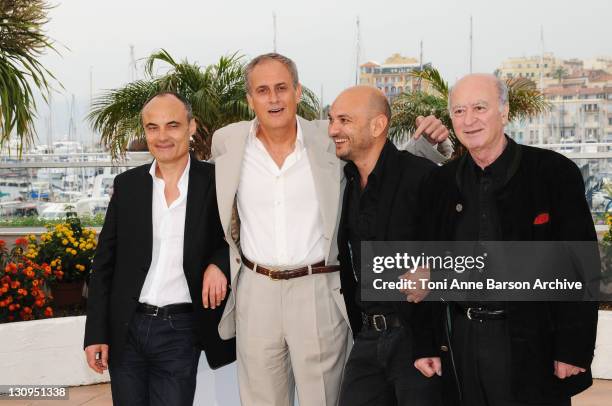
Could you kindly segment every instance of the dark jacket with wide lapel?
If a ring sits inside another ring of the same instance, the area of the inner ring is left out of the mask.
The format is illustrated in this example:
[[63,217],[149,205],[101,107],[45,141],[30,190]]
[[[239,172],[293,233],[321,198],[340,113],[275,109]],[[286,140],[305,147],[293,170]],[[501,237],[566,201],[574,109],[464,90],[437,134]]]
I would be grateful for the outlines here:
[[[427,210],[422,201],[424,187],[435,164],[424,158],[418,157],[406,151],[400,151],[392,143],[384,162],[383,176],[378,180],[381,184],[379,203],[377,210],[376,241],[421,241],[424,222],[423,210]],[[349,191],[348,185],[344,192],[342,211],[338,236],[338,244],[341,269],[341,286],[354,337],[358,334],[362,327],[361,311],[355,302],[355,291],[360,288],[353,274],[347,230],[347,210]],[[431,303],[421,303],[417,305],[406,302],[393,302],[397,312],[411,332],[413,340],[413,355],[417,358],[435,355],[433,323],[431,317]],[[352,187],[360,187],[354,179]]]
[[[594,352],[597,322],[597,302],[507,302],[507,307],[511,354],[511,370],[513,394],[520,401],[531,403],[548,403],[560,398],[567,398],[581,392],[592,384],[590,366]],[[557,152],[516,144],[517,150],[505,185],[497,195],[497,204],[503,241],[593,241],[593,256],[597,255],[596,234],[588,205],[584,196],[584,185],[580,171],[572,161]],[[435,170],[429,183],[428,204],[432,209],[429,217],[428,240],[453,241],[456,223],[464,211],[457,208],[465,207],[460,174],[466,162],[465,155]],[[560,361],[586,368],[587,372],[562,380],[553,375],[553,360]],[[452,371],[451,352],[443,352],[443,370]],[[549,220],[543,222],[534,220],[544,214]],[[441,337],[449,347],[446,333],[442,331]],[[596,256],[591,262],[598,263]]]
[[[85,339],[85,346],[93,344],[109,344],[109,362],[115,362],[120,359],[126,341],[128,326],[138,304],[138,300],[152,259],[153,236],[152,223],[152,203],[153,183],[149,172],[151,163],[124,172],[115,178],[113,195],[109,204],[94,259],[90,278]],[[215,263],[229,277],[228,253],[218,215],[215,190],[214,166],[191,157],[185,219],[183,267],[197,318],[196,329],[196,340],[205,352],[210,366],[214,368],[230,363],[235,359],[235,340],[224,341],[219,337],[217,328],[225,303],[215,309],[204,309],[202,303],[202,288],[203,272],[208,264]]]

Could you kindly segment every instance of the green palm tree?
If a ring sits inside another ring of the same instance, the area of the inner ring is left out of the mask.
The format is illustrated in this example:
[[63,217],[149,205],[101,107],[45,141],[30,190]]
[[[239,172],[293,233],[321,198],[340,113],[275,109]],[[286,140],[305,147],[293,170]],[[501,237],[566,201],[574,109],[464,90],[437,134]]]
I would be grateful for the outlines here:
[[[243,72],[245,59],[237,54],[221,57],[217,63],[204,67],[186,61],[176,62],[166,50],[161,50],[150,55],[145,62],[145,71],[146,79],[133,82],[121,88],[108,91],[95,99],[88,117],[94,129],[101,134],[101,140],[110,150],[114,157],[124,154],[132,140],[144,141],[144,133],[140,118],[141,107],[149,97],[160,91],[173,91],[185,96],[192,105],[197,127],[191,147],[200,159],[210,158],[210,149],[212,136],[216,130],[234,122],[253,119],[254,113],[248,108]],[[315,94],[304,87],[302,99],[298,108],[298,114],[308,119],[318,118],[319,102]],[[155,75],[155,69],[160,62],[169,68],[163,75]]]
[[568,76],[568,71],[564,67],[560,66],[553,71],[552,76],[554,78],[558,80],[559,85],[562,85],[563,80]]
[[[465,151],[454,132],[448,108],[449,85],[442,77],[437,69],[428,66],[414,71],[410,74],[422,81],[426,81],[430,83],[434,91],[430,94],[417,90],[406,92],[398,96],[392,104],[392,116],[390,132],[391,139],[397,141],[404,141],[416,128],[416,117],[425,116],[432,114],[439,118],[449,130],[451,141],[455,150],[454,155],[461,155]],[[509,120],[522,119],[539,115],[549,110],[550,104],[545,100],[544,96],[536,87],[534,82],[525,78],[516,78],[506,80],[509,92]]]
[[13,133],[19,140],[19,155],[25,147],[31,144],[36,134],[33,124],[36,113],[36,106],[34,94],[34,88],[39,89],[46,102],[51,87],[50,82],[55,79],[52,73],[47,70],[37,59],[49,49],[55,50],[52,41],[43,30],[44,25],[48,22],[47,12],[52,8],[45,0],[0,0],[0,149],[8,141]]

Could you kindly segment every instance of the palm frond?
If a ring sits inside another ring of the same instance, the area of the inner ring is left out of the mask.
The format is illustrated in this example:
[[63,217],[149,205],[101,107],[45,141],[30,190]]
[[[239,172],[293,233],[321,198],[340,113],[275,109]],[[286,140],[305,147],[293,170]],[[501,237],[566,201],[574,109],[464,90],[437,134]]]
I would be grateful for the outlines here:
[[422,70],[416,69],[411,72],[411,76],[415,77],[421,80],[429,82],[438,94],[443,98],[447,98],[448,96],[449,88],[448,83],[444,81],[439,71],[435,68],[428,65],[424,66]]
[[40,63],[37,58],[44,54],[47,50],[55,50],[53,41],[44,32],[43,27],[48,21],[47,13],[52,8],[45,0],[0,0],[0,149],[9,139],[13,133],[18,139],[19,153],[33,142],[36,135],[33,123],[36,116],[36,105],[34,95],[34,89],[41,91],[42,98],[46,101],[51,90],[51,83],[57,81],[53,74]]
[[517,119],[523,119],[540,115],[549,111],[552,106],[545,98],[541,91],[538,90],[534,82],[526,78],[507,79],[509,103],[510,108],[509,113],[509,121],[513,121]]
[[[140,110],[143,103],[152,95],[159,91],[174,91],[186,97],[192,105],[197,130],[193,137],[192,147],[200,159],[207,159],[210,155],[210,147],[212,136],[216,130],[233,122],[252,119],[254,115],[247,105],[243,74],[244,64],[243,57],[237,53],[221,57],[217,63],[203,67],[185,60],[178,62],[164,49],[154,53],[146,59],[145,66],[146,79],[129,84],[123,88],[110,90],[95,100],[88,117],[93,129],[100,132],[102,142],[107,145],[114,157],[123,154],[131,141],[143,137],[143,131],[140,121]],[[303,97],[298,108],[298,113],[308,119],[317,118],[320,104],[315,94],[304,87]],[[157,68],[168,68],[163,74],[157,74]]]

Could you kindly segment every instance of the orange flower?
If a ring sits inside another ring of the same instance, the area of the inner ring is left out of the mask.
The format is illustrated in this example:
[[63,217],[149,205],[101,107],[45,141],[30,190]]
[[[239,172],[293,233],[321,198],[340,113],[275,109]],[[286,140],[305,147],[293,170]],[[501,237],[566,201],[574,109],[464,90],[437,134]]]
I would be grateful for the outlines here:
[[52,317],[53,315],[53,311],[51,307],[47,307],[45,310],[45,316],[48,317]]
[[15,306],[14,304],[10,304],[9,307],[9,311],[14,311],[16,307]]
[[1,240],[0,238],[0,249],[3,249],[6,245],[6,244],[5,240]]
[[28,240],[26,238],[22,237],[15,239],[15,245],[26,245],[28,244]]

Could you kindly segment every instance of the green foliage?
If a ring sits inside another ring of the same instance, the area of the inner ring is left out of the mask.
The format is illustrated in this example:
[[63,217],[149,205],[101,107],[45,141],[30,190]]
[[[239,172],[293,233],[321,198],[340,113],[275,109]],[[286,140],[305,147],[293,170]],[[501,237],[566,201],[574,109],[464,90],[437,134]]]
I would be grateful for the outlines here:
[[0,147],[7,143],[13,133],[19,138],[19,155],[24,147],[31,144],[35,136],[33,121],[36,116],[36,106],[33,89],[37,88],[42,92],[42,96],[46,100],[50,90],[50,81],[55,79],[52,73],[47,70],[37,59],[49,49],[55,50],[52,41],[43,30],[43,26],[48,22],[47,12],[52,8],[45,0],[0,0]]
[[[64,223],[66,219],[59,219],[55,220],[43,219],[36,216],[29,216],[25,217],[3,217],[0,221],[0,228],[38,227],[46,227],[50,225],[55,225]],[[79,218],[83,226],[88,227],[101,227],[104,221],[104,217],[101,213],[94,216],[84,216]]]
[[[216,130],[234,122],[253,119],[254,115],[247,105],[243,74],[244,60],[242,56],[235,54],[221,57],[217,63],[203,67],[185,60],[179,63],[164,49],[152,54],[145,62],[145,71],[146,79],[131,83],[122,88],[111,90],[95,99],[88,117],[95,131],[100,132],[102,142],[108,146],[114,157],[123,154],[132,140],[144,141],[144,134],[140,118],[141,107],[148,98],[160,91],[171,91],[179,93],[188,99],[192,105],[197,127],[191,147],[200,159],[209,159],[212,136]],[[298,113],[309,120],[318,117],[319,103],[315,94],[304,87],[302,100],[298,108]],[[161,74],[156,73],[160,63],[167,70]]]

